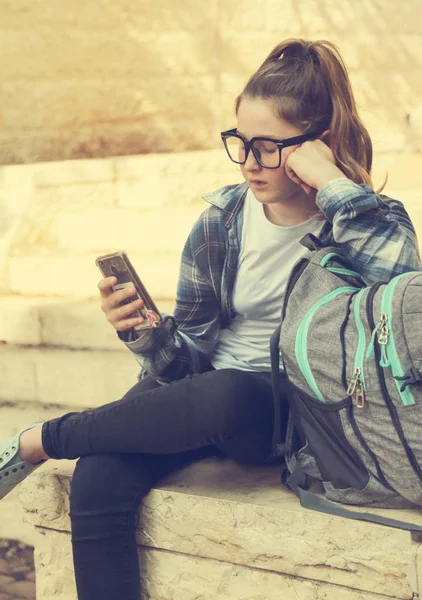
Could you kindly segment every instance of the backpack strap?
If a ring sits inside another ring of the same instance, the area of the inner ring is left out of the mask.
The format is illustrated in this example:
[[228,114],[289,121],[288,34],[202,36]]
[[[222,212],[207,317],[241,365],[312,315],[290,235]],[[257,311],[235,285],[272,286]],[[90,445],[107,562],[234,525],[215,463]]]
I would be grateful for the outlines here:
[[274,406],[274,422],[273,441],[272,443],[273,447],[277,447],[282,443],[281,436],[281,421],[280,398],[281,394],[280,383],[280,366],[279,368],[280,358],[279,344],[280,338],[281,324],[279,324],[271,336],[270,341],[271,374]]
[[286,481],[286,485],[296,494],[300,501],[301,506],[304,508],[345,518],[369,522],[412,532],[422,532],[422,526],[415,524],[365,512],[359,512],[350,510],[345,508],[340,504],[328,500],[323,496],[310,491],[306,489],[307,476],[296,459],[292,472]]
[[307,248],[310,251],[316,251],[328,246],[325,244],[317,237],[313,234],[311,233],[307,233],[304,237],[300,239],[300,244]]

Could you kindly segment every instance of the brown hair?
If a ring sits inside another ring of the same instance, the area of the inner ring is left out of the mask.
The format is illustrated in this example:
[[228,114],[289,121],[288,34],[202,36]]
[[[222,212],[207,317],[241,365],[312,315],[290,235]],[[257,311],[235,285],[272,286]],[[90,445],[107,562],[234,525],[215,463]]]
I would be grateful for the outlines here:
[[[357,183],[366,183],[372,186],[371,174],[373,153],[371,139],[359,116],[346,68],[337,46],[325,39],[312,42],[301,39],[288,39],[275,47],[258,70],[251,77],[242,93],[236,100],[236,115],[243,97],[258,98],[275,100],[279,116],[306,132],[330,130],[329,144],[338,167],[348,178]],[[385,186],[386,180],[379,191]]]

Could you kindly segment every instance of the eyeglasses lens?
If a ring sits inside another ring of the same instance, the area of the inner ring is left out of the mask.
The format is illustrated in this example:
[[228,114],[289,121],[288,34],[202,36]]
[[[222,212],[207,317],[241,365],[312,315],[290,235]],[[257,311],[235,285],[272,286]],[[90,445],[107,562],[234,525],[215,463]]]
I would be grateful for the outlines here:
[[232,161],[237,162],[235,163],[243,164],[245,161],[246,152],[243,140],[235,136],[229,136],[225,138],[226,149]]
[[[259,161],[262,166],[272,168],[278,167],[280,162],[280,156],[279,147],[274,142],[263,140],[256,140],[253,145],[253,151],[255,158]],[[227,136],[225,140],[227,151],[232,161],[241,164],[245,163],[246,152],[244,143],[241,138],[234,136]]]

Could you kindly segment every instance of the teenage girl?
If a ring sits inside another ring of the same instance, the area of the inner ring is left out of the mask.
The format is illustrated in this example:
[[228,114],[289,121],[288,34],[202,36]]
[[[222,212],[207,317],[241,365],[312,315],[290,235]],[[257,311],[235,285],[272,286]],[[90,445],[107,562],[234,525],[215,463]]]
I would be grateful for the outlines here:
[[221,453],[243,464],[265,464],[272,451],[273,415],[269,339],[279,321],[286,282],[292,266],[306,251],[299,239],[311,232],[326,243],[341,247],[367,284],[390,279],[397,274],[421,268],[415,231],[402,203],[375,193],[371,180],[372,147],[370,138],[358,115],[347,72],[336,47],[327,41],[286,40],[273,50],[236,100],[236,127],[221,134],[229,159],[239,164],[245,183],[224,187],[204,197],[211,204],[194,225],[183,251],[174,317],[165,316],[163,327],[136,332],[134,327],[143,321],[132,316],[142,301],[122,306],[122,301],[134,293],[133,288],[112,292],[113,277],[99,281],[103,312],[142,367],[142,378],[122,399],[89,411],[68,413],[59,418],[30,426],[5,443],[0,452],[0,498],[46,459],[79,459],[71,482],[70,509],[75,574],[79,600],[140,600],[140,579],[135,538],[136,517],[140,501],[164,475],[209,454]]

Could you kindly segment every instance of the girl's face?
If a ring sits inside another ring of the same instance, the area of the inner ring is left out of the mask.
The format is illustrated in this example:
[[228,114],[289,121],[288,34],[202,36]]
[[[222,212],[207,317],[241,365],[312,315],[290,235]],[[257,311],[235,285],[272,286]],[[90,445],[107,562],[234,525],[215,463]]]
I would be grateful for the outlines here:
[[[287,176],[284,166],[288,157],[298,146],[293,146],[282,149],[280,168],[274,169],[269,169],[261,167],[253,155],[252,151],[249,152],[246,163],[240,166],[245,180],[251,189],[256,199],[264,204],[289,204],[297,197],[306,195],[304,191]],[[273,101],[260,98],[244,98],[240,104],[237,116],[237,132],[248,141],[253,137],[265,136],[281,140],[299,135],[304,132],[276,115],[275,105]]]

